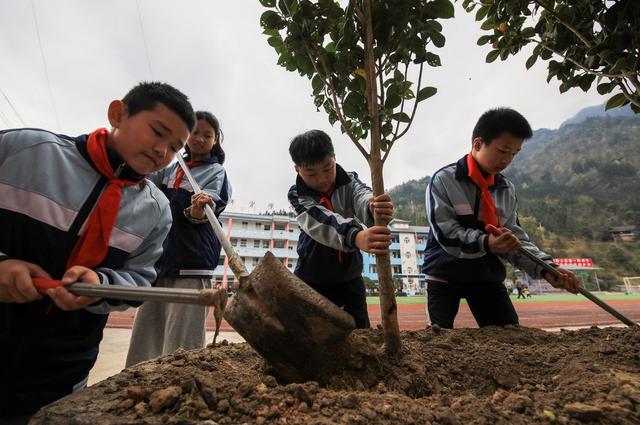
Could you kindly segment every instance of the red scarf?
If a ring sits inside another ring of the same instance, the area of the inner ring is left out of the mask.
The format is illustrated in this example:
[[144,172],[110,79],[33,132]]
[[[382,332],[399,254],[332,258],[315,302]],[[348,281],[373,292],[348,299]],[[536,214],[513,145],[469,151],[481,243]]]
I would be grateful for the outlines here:
[[[331,189],[328,192],[324,193],[321,192],[321,195],[319,200],[319,204],[323,206],[329,210],[333,212],[334,211],[334,207],[331,201],[331,197],[333,193],[335,190],[335,185],[333,185]],[[338,261],[342,263],[342,251],[338,250],[335,251],[337,251]]]
[[488,190],[489,187],[494,185],[494,175],[489,175],[485,177],[477,163],[471,154],[468,154],[466,158],[468,169],[468,175],[471,179],[481,190],[481,209],[483,220],[486,226],[490,224],[498,228],[498,212],[492,197]]
[[103,192],[90,216],[85,224],[84,232],[80,237],[73,249],[67,263],[67,269],[75,265],[80,265],[91,268],[100,264],[106,258],[110,238],[120,207],[123,187],[139,184],[139,182],[130,181],[119,179],[115,175],[107,155],[106,144],[109,133],[107,129],[102,128],[90,133],[87,144],[87,148],[90,159],[99,172],[109,179],[109,184]]
[[[185,176],[185,173],[183,169],[179,166],[176,170],[176,175],[175,180],[173,186],[174,189],[179,189],[182,182]],[[202,165],[206,165],[207,163],[208,162],[196,161],[190,161],[186,163],[187,167],[191,169],[192,168]]]

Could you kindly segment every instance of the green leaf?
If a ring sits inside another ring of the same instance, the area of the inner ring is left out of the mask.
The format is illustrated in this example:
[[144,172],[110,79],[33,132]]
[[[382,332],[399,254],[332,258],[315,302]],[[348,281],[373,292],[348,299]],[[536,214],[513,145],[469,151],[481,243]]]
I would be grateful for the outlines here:
[[278,47],[283,46],[283,42],[282,38],[278,35],[279,36],[275,36],[269,37],[267,41],[269,45],[270,45],[273,47]]
[[484,45],[490,41],[492,37],[492,35],[482,35],[477,41],[477,45],[480,46]]
[[441,66],[441,61],[439,55],[435,54],[431,52],[427,52],[425,56],[426,60],[427,63],[431,66]]
[[495,61],[498,57],[500,54],[500,50],[495,49],[488,53],[485,60],[486,60],[487,63],[491,63]]
[[452,3],[448,0],[436,0],[426,4],[430,13],[436,17],[446,19],[454,17],[455,13],[454,7]]
[[312,85],[313,93],[314,95],[320,93],[324,86],[324,84],[321,78],[317,73],[312,79]]
[[274,7],[276,4],[276,0],[259,0],[262,6],[267,7]]
[[433,43],[435,46],[440,48],[444,46],[445,44],[445,36],[438,32],[432,32],[431,35],[431,39]]
[[485,18],[489,10],[489,6],[485,5],[484,5],[480,7],[476,13],[475,19],[476,21],[480,21]]
[[416,100],[416,102],[419,102],[427,99],[431,97],[437,93],[437,88],[429,86],[421,89],[418,93]]
[[410,122],[410,118],[407,113],[403,112],[398,112],[400,113],[393,114],[390,116],[391,118],[400,122],[404,122],[406,123]]
[[533,54],[527,59],[526,64],[525,63],[527,69],[529,69],[536,63],[538,56],[539,55]]
[[274,11],[270,10],[263,13],[260,18],[261,25],[266,28],[276,28],[282,25],[283,21],[279,14]]
[[625,102],[628,102],[627,98],[625,97],[623,93],[618,93],[612,97],[608,100],[605,106],[605,110],[613,109],[614,108],[619,107],[625,104]]
[[610,93],[615,86],[615,83],[609,82],[607,83],[602,83],[597,86],[597,90],[600,95],[604,95]]
[[336,46],[334,42],[329,42],[325,47],[326,52],[329,53],[335,53],[336,51]]

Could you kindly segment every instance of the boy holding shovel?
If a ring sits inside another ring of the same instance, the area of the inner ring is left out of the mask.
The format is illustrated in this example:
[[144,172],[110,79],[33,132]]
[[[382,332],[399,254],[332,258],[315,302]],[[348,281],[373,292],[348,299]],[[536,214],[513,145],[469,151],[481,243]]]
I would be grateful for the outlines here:
[[164,196],[145,176],[168,165],[186,142],[195,124],[194,112],[186,96],[171,86],[161,83],[142,83],[133,88],[122,100],[115,100],[108,106],[108,118],[111,129],[102,128],[86,135],[70,137],[36,129],[21,129],[0,131],[0,278],[0,422],[25,423],[38,408],[84,387],[98,354],[98,348],[110,310],[128,308],[120,301],[74,295],[62,286],[48,289],[44,298],[36,290],[33,278],[51,278],[61,280],[63,284],[86,282],[98,285],[150,286],[156,276],[154,264],[161,254],[162,246],[171,225],[170,205]]
[[[576,293],[579,289],[579,279],[569,270],[558,269],[559,274],[550,273],[528,257],[518,255],[521,248],[552,265],[551,257],[532,244],[518,221],[515,188],[501,173],[519,152],[524,141],[532,136],[530,125],[522,115],[508,107],[486,111],[478,121],[473,131],[471,152],[453,164],[448,165],[434,173],[426,193],[427,217],[431,227],[424,255],[423,272],[426,276],[428,297],[427,304],[431,323],[444,328],[452,328],[461,298],[465,298],[479,326],[518,324],[518,316],[502,283],[505,277],[504,261],[508,260],[534,278],[545,278],[551,285]],[[501,234],[497,236],[484,230],[490,225],[495,226]]]
[[299,259],[294,273],[316,291],[350,314],[354,319],[356,328],[370,328],[367,310],[365,288],[362,278],[363,259],[360,250],[375,254],[386,253],[392,240],[389,229],[385,226],[373,226],[373,214],[380,214],[387,223],[393,218],[393,205],[389,194],[384,194],[374,198],[371,189],[359,180],[356,172],[347,172],[336,163],[334,150],[330,137],[320,130],[312,130],[295,136],[290,145],[289,151],[297,173],[296,183],[290,189],[288,195],[289,201],[298,215],[297,219],[301,230],[297,248]]

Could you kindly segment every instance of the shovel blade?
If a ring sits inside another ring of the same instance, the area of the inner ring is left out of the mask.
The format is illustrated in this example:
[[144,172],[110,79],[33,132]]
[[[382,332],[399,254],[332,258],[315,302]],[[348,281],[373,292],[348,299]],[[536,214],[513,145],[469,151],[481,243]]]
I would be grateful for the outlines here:
[[241,280],[239,290],[231,299],[223,317],[275,370],[281,378],[289,382],[298,382],[315,379],[329,371],[344,348],[346,340],[355,327],[353,319],[350,315],[316,292],[292,273],[291,273],[272,253],[267,252],[247,278]]

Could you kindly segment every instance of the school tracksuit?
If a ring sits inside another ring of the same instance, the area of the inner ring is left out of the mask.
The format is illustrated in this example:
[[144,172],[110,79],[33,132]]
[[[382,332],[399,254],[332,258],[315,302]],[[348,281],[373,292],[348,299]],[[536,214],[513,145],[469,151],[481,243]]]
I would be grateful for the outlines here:
[[365,291],[362,275],[363,260],[360,251],[355,245],[355,235],[366,226],[373,226],[373,217],[369,209],[368,201],[372,196],[372,190],[359,180],[355,172],[345,172],[343,168],[336,164],[336,183],[332,194],[323,194],[308,187],[299,175],[296,180],[296,184],[291,187],[288,194],[289,201],[298,215],[297,219],[301,229],[297,249],[299,257],[294,273],[315,290],[352,315],[358,328],[369,328],[369,321],[367,311]]
[[[480,210],[480,189],[468,176],[469,170],[465,156],[455,163],[446,166],[434,173],[426,191],[426,205],[430,230],[425,250],[422,272],[426,275],[428,296],[428,311],[432,323],[444,327],[453,327],[453,321],[457,312],[460,298],[466,298],[479,326],[517,324],[518,318],[503,283],[506,274],[504,261],[509,261],[536,279],[542,276],[543,269],[525,256],[499,255],[488,252],[488,238]],[[547,262],[552,263],[550,256],[541,251],[533,244],[518,222],[515,186],[502,175],[497,174],[494,185],[488,188],[498,210],[500,226],[510,229],[522,242],[522,248],[528,250]]]
[[[55,279],[60,279],[65,271],[67,260],[82,228],[109,181],[96,170],[87,153],[87,135],[70,137],[36,129],[19,129],[0,132],[0,259],[14,258],[38,264]],[[84,386],[89,372],[96,360],[103,330],[111,310],[122,310],[137,304],[105,299],[78,311],[62,311],[46,296],[39,300],[27,303],[0,303],[0,417],[27,414]],[[162,253],[162,244],[170,228],[171,218],[168,200],[148,179],[122,189],[122,200],[110,238],[106,258],[95,269],[104,285],[149,286],[157,277],[153,265]],[[126,167],[114,152],[107,150],[108,160],[114,170],[121,166],[120,179],[138,181],[143,177]]]
[[[149,177],[169,199],[174,223],[164,244],[164,252],[156,266],[159,278],[154,286],[193,289],[211,288],[211,279],[220,257],[221,245],[208,222],[193,224],[186,218],[184,210],[191,205],[191,197],[194,191],[179,167],[177,162]],[[205,343],[205,322],[209,308],[203,306],[169,303],[146,302],[137,310],[128,354],[126,362],[127,367],[140,362],[171,353],[179,347],[186,349],[202,348]],[[231,195],[231,188],[225,170],[215,156],[191,166],[190,172],[202,190],[214,200],[216,217],[223,212]]]

